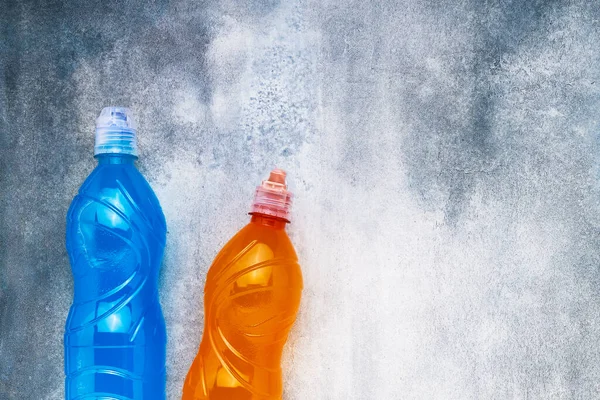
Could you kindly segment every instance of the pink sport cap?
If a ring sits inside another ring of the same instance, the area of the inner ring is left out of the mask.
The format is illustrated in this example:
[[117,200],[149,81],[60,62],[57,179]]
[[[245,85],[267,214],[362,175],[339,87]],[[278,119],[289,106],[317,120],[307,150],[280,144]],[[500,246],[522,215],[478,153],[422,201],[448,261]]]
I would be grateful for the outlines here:
[[286,176],[286,172],[280,169],[274,169],[270,174],[269,178],[263,181],[261,185],[257,187],[255,197],[251,209],[250,214],[263,214],[281,218],[289,222],[290,220],[290,215],[292,199],[292,193],[287,191]]

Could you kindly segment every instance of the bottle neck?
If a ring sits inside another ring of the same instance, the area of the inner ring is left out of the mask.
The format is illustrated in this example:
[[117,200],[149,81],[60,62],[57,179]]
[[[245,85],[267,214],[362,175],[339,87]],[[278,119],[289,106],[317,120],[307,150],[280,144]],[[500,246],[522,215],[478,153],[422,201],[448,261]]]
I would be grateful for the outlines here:
[[94,157],[98,159],[99,164],[133,164],[137,157],[129,154],[107,153],[102,153],[104,154],[99,154]]
[[289,221],[276,217],[268,215],[257,213],[251,213],[251,223],[260,225],[270,227],[277,230],[283,230]]

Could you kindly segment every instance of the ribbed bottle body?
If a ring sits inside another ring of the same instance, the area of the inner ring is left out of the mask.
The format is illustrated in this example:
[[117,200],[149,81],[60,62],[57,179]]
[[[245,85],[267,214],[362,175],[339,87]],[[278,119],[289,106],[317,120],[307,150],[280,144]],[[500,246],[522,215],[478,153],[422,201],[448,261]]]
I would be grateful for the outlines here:
[[74,300],[66,323],[64,343],[65,349],[66,399],[165,399],[166,328],[158,296],[158,275],[165,245],[166,231],[165,219],[155,194],[127,156],[119,163],[119,157],[113,157],[113,162],[101,162],[88,178],[71,204],[67,218],[67,246],[74,278]]
[[283,227],[285,223],[278,221],[270,227],[267,218],[258,217],[249,224],[228,242],[218,255],[209,270],[205,288],[205,325],[200,349],[186,379],[183,396],[184,400],[267,400],[282,399],[281,355],[290,330],[296,318],[303,285],[301,272],[295,251]]

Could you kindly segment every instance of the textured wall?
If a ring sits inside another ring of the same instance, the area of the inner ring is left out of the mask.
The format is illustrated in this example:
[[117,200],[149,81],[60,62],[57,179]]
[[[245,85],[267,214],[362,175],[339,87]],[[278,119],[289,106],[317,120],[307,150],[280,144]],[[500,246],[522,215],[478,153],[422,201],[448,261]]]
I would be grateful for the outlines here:
[[79,185],[96,165],[92,156],[94,119],[104,105],[128,105],[136,111],[140,127],[141,156],[138,165],[157,192],[168,221],[168,245],[161,275],[161,296],[168,330],[168,399],[178,399],[185,374],[195,354],[203,327],[202,292],[206,271],[217,251],[248,219],[246,214],[255,186],[275,164],[289,171],[296,198],[291,232],[304,270],[305,288],[300,314],[285,352],[285,400],[342,399],[591,399],[600,397],[600,191],[595,181],[599,156],[596,116],[600,110],[600,11],[594,1],[513,1],[449,0],[359,1],[309,0],[133,1],[124,5],[106,1],[0,1],[0,399],[60,399],[63,395],[62,332],[74,289],[64,243],[66,210]]

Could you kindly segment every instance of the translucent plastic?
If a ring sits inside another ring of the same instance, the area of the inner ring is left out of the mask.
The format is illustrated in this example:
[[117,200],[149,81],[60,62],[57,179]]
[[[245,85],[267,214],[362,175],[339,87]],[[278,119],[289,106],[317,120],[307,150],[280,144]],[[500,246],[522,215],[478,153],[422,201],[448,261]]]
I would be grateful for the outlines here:
[[286,221],[270,216],[255,214],[250,223],[232,238],[218,254],[207,275],[204,299],[205,309],[204,332],[198,355],[192,365],[185,382],[183,392],[183,400],[261,400],[282,399],[282,381],[280,361],[283,348],[298,310],[303,285],[301,272],[293,246],[285,231]]
[[82,186],[72,203],[67,216],[67,244],[75,285],[74,301],[67,320],[64,340],[65,352],[66,400],[113,399],[123,400],[136,399],[165,399],[165,369],[166,339],[165,324],[158,297],[157,280],[165,243],[166,231],[165,219],[155,194],[133,163],[135,158],[129,155],[102,154],[98,157],[99,164]]
[[96,121],[95,140],[95,144],[94,151],[95,155],[104,154],[127,154],[137,156],[137,135],[136,137],[137,125],[130,110],[124,107],[104,107]]
[[251,213],[268,215],[280,218],[289,222],[290,218],[292,199],[292,194],[287,190],[286,177],[286,172],[280,169],[276,169],[270,172],[269,178],[263,181],[261,185],[257,187],[254,200],[251,209]]

